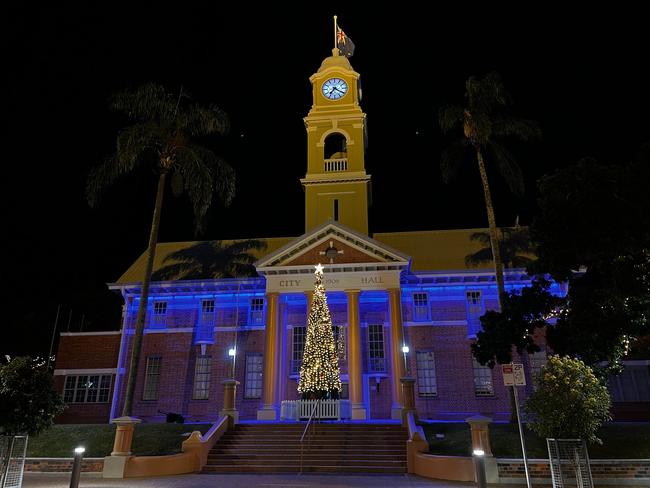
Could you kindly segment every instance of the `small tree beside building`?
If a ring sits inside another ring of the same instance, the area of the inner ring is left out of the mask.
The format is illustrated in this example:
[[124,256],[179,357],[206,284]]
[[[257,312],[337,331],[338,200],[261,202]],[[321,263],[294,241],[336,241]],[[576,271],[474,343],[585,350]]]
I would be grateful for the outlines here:
[[611,401],[608,390],[593,373],[592,369],[580,360],[568,357],[552,356],[537,377],[537,389],[526,402],[525,409],[530,416],[528,427],[542,437],[549,438],[580,438],[592,443],[601,443],[596,433],[603,423],[611,419],[610,412]]

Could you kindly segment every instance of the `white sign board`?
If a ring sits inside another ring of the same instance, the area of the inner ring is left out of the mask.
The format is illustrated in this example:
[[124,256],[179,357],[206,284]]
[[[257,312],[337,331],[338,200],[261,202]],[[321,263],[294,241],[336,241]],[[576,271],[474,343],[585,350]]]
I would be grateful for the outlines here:
[[523,366],[523,364],[515,363],[517,364],[506,364],[502,365],[502,369],[504,384],[506,386],[525,386],[526,384],[525,376]]

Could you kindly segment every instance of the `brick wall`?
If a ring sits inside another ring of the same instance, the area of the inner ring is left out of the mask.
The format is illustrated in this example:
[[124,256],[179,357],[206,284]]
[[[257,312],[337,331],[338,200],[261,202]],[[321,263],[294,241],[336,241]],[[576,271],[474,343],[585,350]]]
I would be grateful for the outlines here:
[[79,369],[102,368],[116,368],[118,359],[121,333],[117,331],[114,333],[98,335],[92,333],[81,335],[77,334],[73,335],[61,334],[56,357],[55,369]]
[[[73,458],[26,458],[24,469],[27,472],[72,472]],[[104,458],[83,458],[81,466],[81,472],[100,472],[103,470]]]
[[[650,460],[641,459],[637,460],[595,460],[591,459],[589,463],[593,479],[604,479],[615,480],[632,479],[640,483],[646,480],[650,480]],[[525,479],[525,472],[522,460],[514,459],[498,459],[498,472],[500,478],[521,479]],[[529,467],[531,478],[551,478],[549,462],[546,460],[529,460]]]

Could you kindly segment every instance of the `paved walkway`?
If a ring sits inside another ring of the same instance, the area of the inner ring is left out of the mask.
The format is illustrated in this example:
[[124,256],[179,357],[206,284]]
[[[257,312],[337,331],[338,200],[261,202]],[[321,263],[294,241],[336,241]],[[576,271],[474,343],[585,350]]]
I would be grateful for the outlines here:
[[[430,480],[416,476],[408,475],[348,475],[306,474],[302,475],[290,474],[237,474],[209,475],[194,474],[165,477],[118,480],[105,480],[95,475],[89,476],[85,475],[81,477],[80,488],[92,488],[96,487],[109,488],[135,487],[140,488],[179,488],[183,487],[204,488],[247,488],[251,487],[270,488],[310,488],[317,487],[340,488],[435,488],[455,488],[474,487],[474,483],[467,483]],[[24,479],[23,488],[69,488],[70,475],[61,473],[26,473]]]

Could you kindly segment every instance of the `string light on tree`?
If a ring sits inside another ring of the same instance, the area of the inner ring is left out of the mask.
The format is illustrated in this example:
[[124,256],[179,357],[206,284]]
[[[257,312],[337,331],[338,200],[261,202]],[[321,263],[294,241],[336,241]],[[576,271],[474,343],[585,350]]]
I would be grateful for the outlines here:
[[319,263],[315,268],[315,285],[313,299],[308,319],[306,338],[299,380],[298,391],[305,398],[338,398],[341,388],[340,371],[336,344],[334,338],[331,315],[327,303],[323,281],[323,266]]

